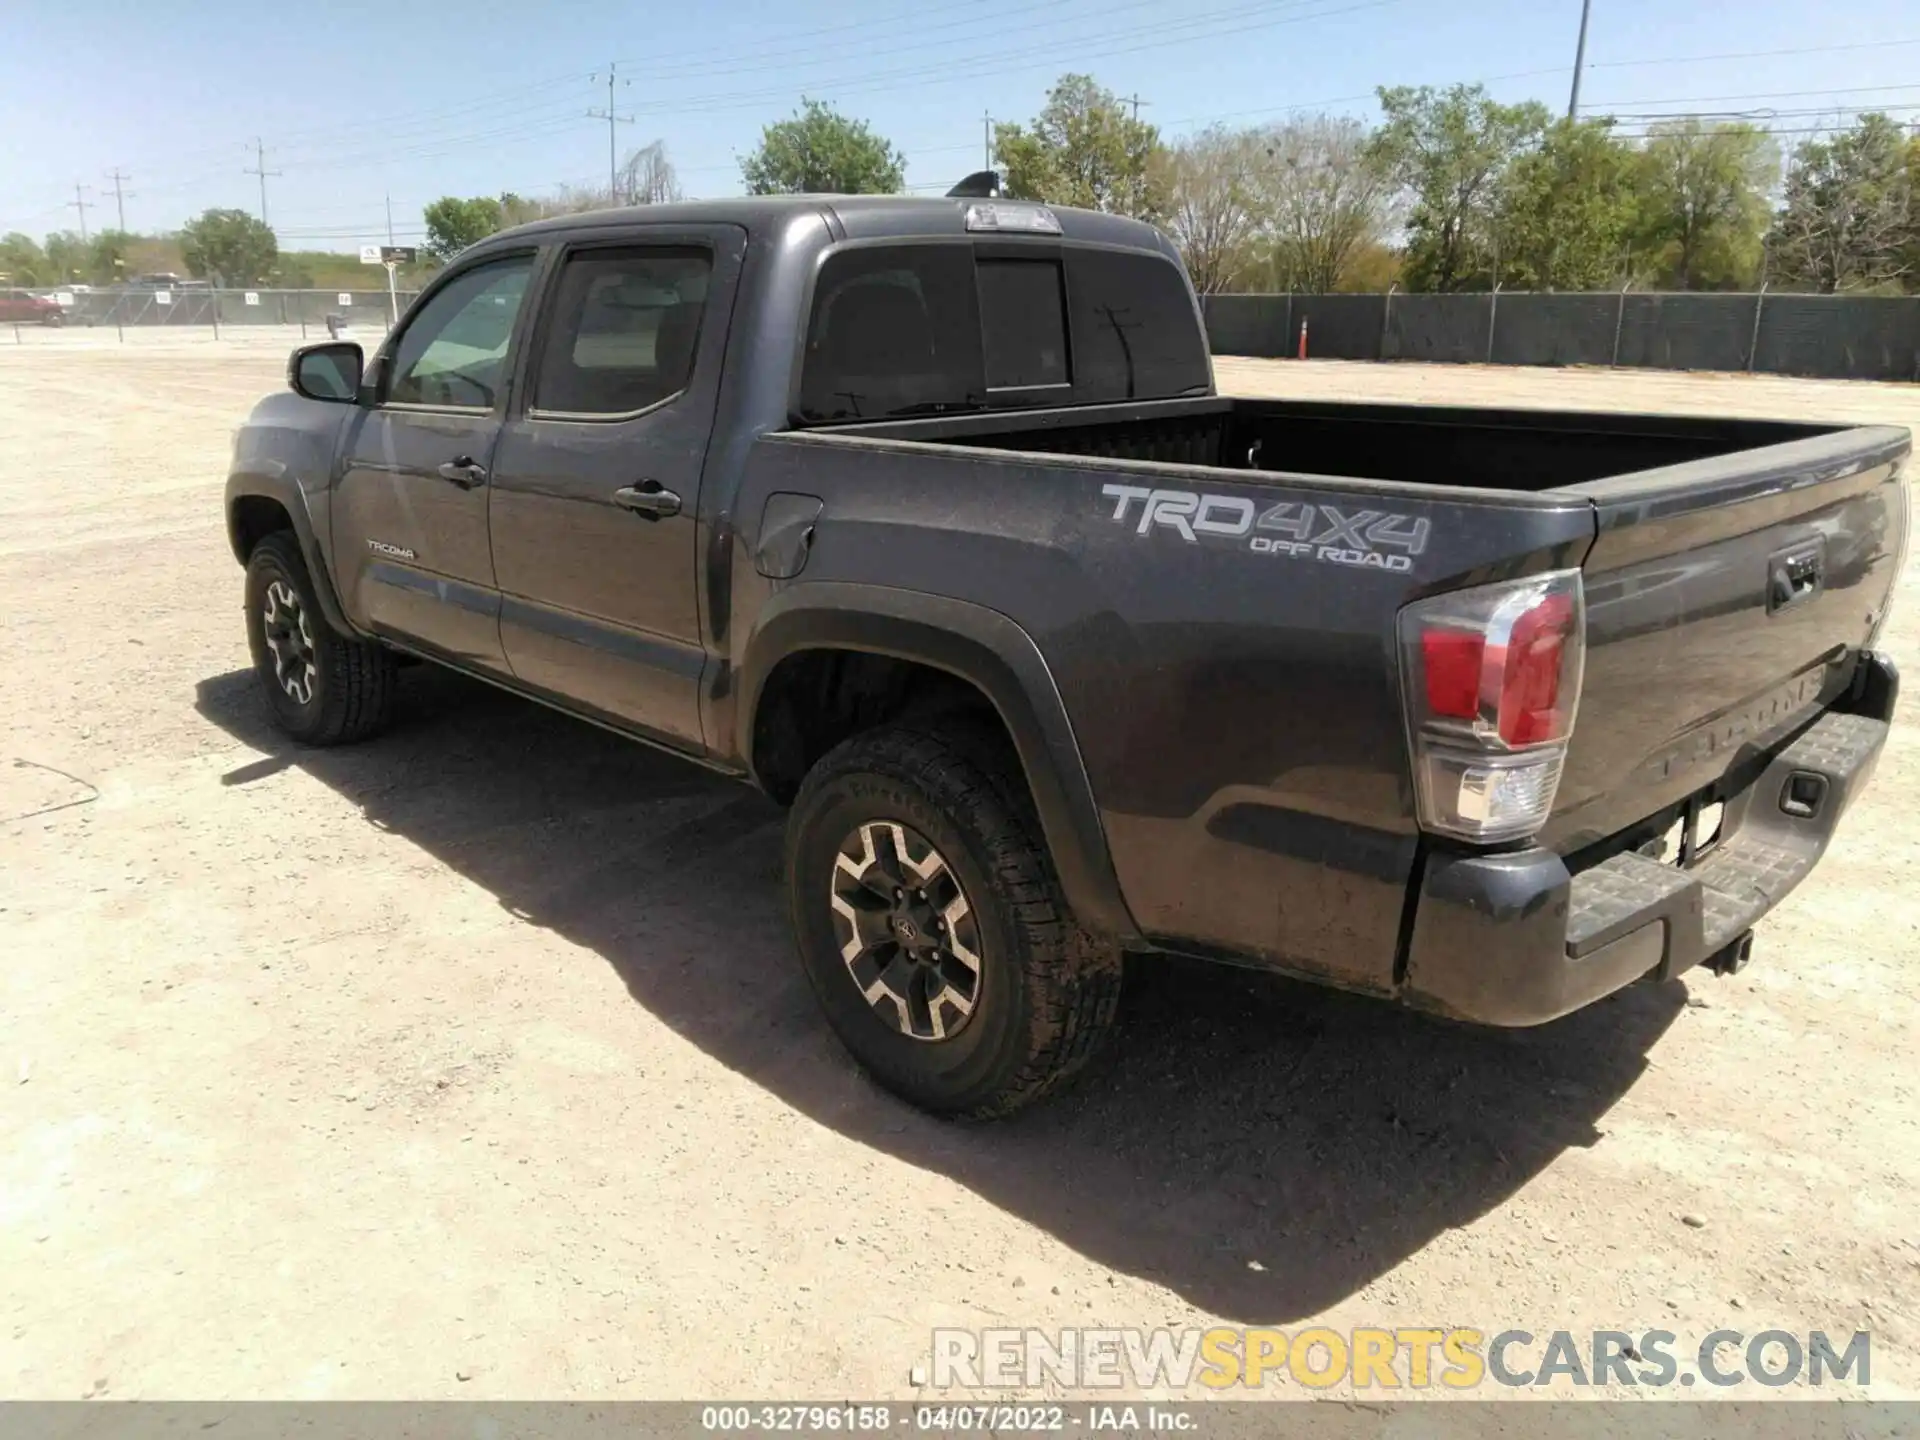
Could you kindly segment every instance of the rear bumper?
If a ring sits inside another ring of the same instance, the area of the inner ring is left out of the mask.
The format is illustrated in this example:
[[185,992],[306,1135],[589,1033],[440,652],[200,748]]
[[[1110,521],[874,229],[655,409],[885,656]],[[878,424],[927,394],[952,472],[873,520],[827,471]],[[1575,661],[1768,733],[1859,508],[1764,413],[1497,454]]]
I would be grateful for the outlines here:
[[1726,800],[1720,841],[1688,870],[1626,851],[1571,876],[1560,856],[1543,848],[1489,855],[1436,855],[1427,862],[1417,898],[1404,997],[1411,1004],[1481,1023],[1520,1027],[1554,1019],[1644,977],[1670,978],[1733,945],[1813,869],[1849,805],[1869,780],[1888,733],[1898,679],[1890,660],[1863,655],[1854,713],[1828,712],[1770,758],[1757,781]]

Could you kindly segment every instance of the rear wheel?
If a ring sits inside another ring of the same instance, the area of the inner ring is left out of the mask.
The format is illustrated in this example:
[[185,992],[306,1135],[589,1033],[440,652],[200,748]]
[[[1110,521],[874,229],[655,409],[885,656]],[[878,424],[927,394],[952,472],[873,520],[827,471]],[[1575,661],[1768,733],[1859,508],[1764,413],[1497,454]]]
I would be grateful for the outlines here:
[[800,958],[830,1023],[851,1052],[889,1089],[936,1113],[985,1118],[1008,1114],[1060,1085],[1084,1065],[1113,1025],[1121,978],[1118,947],[1081,932],[1068,911],[1013,758],[931,732],[900,728],[854,737],[820,760],[803,785],[787,826],[789,907]]
[[262,539],[249,557],[246,586],[246,623],[256,672],[277,725],[292,738],[317,747],[351,742],[371,736],[391,721],[396,695],[396,667],[391,651],[332,630],[319,607],[303,556],[293,535],[281,530]]

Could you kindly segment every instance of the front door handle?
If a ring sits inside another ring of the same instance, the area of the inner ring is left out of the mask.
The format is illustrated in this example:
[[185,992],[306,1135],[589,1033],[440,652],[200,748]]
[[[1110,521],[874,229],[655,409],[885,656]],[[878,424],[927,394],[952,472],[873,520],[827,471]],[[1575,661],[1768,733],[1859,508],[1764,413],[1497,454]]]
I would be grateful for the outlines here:
[[487,470],[467,456],[460,456],[437,466],[437,472],[440,477],[465,489],[471,489],[484,484],[487,478]]
[[613,493],[614,503],[649,520],[655,520],[680,514],[681,497],[676,493],[666,489],[657,481],[645,480],[634,486],[621,487]]

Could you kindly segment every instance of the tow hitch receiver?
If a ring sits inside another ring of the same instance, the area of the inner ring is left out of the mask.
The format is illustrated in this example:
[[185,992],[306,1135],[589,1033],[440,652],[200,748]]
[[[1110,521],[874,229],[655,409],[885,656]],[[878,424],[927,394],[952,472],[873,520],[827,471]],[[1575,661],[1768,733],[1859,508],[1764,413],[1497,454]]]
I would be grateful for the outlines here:
[[1738,974],[1746,968],[1751,960],[1754,941],[1754,934],[1750,930],[1704,961],[1705,968],[1717,976],[1726,977]]

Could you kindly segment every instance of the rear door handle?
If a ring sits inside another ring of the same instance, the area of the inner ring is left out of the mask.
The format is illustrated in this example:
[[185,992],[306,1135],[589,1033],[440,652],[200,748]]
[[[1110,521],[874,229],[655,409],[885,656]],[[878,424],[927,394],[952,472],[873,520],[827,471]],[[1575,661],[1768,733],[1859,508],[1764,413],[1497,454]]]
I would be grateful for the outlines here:
[[646,480],[634,486],[621,487],[614,492],[613,499],[616,504],[651,521],[676,515],[681,511],[681,496],[662,487],[658,481]]
[[440,477],[465,489],[471,489],[485,483],[487,476],[486,469],[466,455],[438,465],[437,472]]

